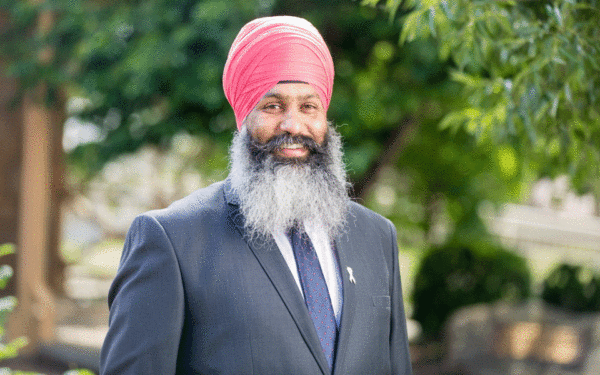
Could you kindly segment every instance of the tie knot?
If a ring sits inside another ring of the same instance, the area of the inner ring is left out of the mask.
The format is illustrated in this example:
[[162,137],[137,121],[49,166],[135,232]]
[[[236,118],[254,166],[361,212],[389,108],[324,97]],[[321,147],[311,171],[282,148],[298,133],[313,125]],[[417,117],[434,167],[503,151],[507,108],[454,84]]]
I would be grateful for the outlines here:
[[287,234],[290,241],[293,249],[302,249],[302,251],[312,251],[312,245],[308,236],[304,228],[298,226],[294,226],[288,230]]

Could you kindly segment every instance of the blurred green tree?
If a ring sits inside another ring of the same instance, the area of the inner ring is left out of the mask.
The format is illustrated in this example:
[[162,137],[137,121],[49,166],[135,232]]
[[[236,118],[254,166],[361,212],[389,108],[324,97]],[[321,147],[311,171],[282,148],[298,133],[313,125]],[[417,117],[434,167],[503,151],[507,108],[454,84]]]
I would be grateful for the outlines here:
[[[440,131],[437,124],[453,109],[463,105],[457,83],[447,75],[453,61],[438,59],[436,41],[424,39],[398,46],[400,24],[390,24],[384,12],[349,1],[241,0],[178,0],[120,1],[47,0],[37,3],[0,0],[1,8],[10,15],[11,24],[2,30],[2,53],[9,58],[8,74],[19,78],[23,91],[44,81],[49,88],[48,103],[58,96],[75,98],[67,108],[69,116],[94,128],[98,139],[71,149],[68,156],[74,174],[82,181],[95,174],[109,160],[149,143],[168,148],[174,135],[184,131],[208,140],[214,152],[198,162],[198,168],[210,171],[227,168],[226,151],[236,123],[221,88],[221,74],[229,47],[239,28],[253,17],[275,14],[290,14],[307,18],[322,32],[332,51],[336,67],[336,82],[329,114],[337,123],[345,141],[346,159],[355,195],[366,204],[391,217],[400,229],[400,237],[404,245],[420,247],[434,232],[441,242],[449,233],[479,233],[483,229],[478,216],[479,203],[485,199],[496,201],[508,197],[521,198],[520,185],[526,175],[519,169],[513,145],[494,146],[485,138],[476,143],[468,132],[457,129]],[[54,26],[45,37],[33,33],[35,20],[42,9],[52,9],[55,19]],[[42,66],[35,57],[46,50],[48,45],[54,48],[53,58]],[[451,228],[442,228],[445,221],[453,223]]]
[[[208,134],[219,143],[229,137],[234,125],[231,115],[224,110],[226,102],[220,84],[221,72],[229,46],[239,28],[249,19],[266,12],[260,1],[227,1],[153,0],[145,2],[131,1],[118,2],[50,0],[38,3],[5,1],[3,6],[9,13],[13,27],[7,29],[3,38],[11,42],[4,45],[5,55],[12,57],[9,73],[18,77],[24,91],[44,81],[51,88],[47,99],[50,103],[55,95],[79,98],[68,107],[68,114],[82,121],[90,122],[98,131],[98,141],[76,147],[70,154],[70,159],[85,176],[93,175],[109,160],[123,153],[134,151],[144,144],[150,143],[166,146],[173,135],[183,130],[196,134]],[[39,36],[31,32],[39,12],[51,8],[55,19],[54,26],[47,36]],[[48,44],[54,48],[54,55],[50,64],[42,65],[35,58]],[[21,35],[32,35],[23,40]]]
[[490,141],[510,153],[514,153],[524,168],[533,168],[536,173],[554,176],[565,173],[570,175],[575,188],[581,191],[593,190],[597,197],[600,192],[600,171],[597,166],[600,161],[600,31],[597,24],[600,19],[600,3],[596,0],[537,1],[493,0],[468,1],[424,0],[363,0],[364,4],[385,7],[396,24],[401,25],[400,44],[406,45],[418,40],[435,40],[439,58],[452,64],[451,78],[461,85],[464,101],[444,117],[439,126],[455,130],[461,128],[474,135],[482,142]]

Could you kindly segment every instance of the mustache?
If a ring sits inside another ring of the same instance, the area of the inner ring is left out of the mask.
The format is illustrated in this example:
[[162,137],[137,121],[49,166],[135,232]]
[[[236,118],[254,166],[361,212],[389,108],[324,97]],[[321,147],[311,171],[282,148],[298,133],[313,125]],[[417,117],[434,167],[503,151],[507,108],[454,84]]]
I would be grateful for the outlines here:
[[328,134],[322,144],[318,144],[315,140],[307,136],[299,135],[292,135],[288,133],[274,136],[265,143],[261,143],[257,140],[250,137],[250,149],[252,157],[257,161],[263,161],[269,155],[273,155],[280,150],[286,145],[293,144],[299,144],[306,148],[309,152],[310,157],[319,159],[327,154]]
[[320,145],[310,137],[301,135],[292,135],[287,133],[279,135],[273,137],[269,140],[266,143],[262,144],[257,141],[252,141],[256,143],[257,148],[265,152],[272,153],[282,149],[284,145],[293,144],[299,144],[308,149],[312,153],[321,153],[325,152],[326,144]]

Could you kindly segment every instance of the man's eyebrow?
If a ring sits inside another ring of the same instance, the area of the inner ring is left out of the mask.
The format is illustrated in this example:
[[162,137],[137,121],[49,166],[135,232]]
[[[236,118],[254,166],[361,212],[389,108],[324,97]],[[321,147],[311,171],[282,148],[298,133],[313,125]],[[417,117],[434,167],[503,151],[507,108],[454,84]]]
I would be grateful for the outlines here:
[[[286,99],[291,97],[288,95],[283,95],[279,93],[268,93],[263,96],[263,99],[272,98],[280,99],[281,100]],[[309,94],[298,97],[302,100],[305,100],[314,98],[318,98],[318,94]]]
[[264,95],[263,98],[264,99],[270,98],[283,99],[284,97],[283,95],[276,93],[268,93]]

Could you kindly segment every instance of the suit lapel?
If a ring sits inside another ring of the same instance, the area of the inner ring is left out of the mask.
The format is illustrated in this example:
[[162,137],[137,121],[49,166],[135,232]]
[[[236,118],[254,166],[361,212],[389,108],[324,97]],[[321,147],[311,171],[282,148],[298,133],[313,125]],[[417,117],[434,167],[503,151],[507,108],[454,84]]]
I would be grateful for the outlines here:
[[353,268],[355,250],[350,237],[349,230],[336,237],[335,244],[340,264],[340,268],[343,290],[343,301],[342,314],[338,336],[338,341],[336,349],[336,357],[334,365],[334,374],[339,371],[342,371],[344,359],[350,338],[350,335],[356,307],[355,284],[350,279],[350,273]]
[[243,218],[239,210],[239,203],[236,195],[231,190],[229,180],[226,180],[224,193],[228,208],[228,215],[241,235],[248,244],[250,248],[280,296],[297,326],[309,349],[315,358],[324,374],[330,373],[327,361],[321,347],[319,339],[306,307],[305,302],[291,273],[273,238],[247,239],[243,226]]

